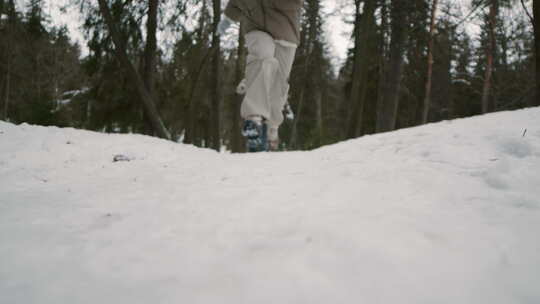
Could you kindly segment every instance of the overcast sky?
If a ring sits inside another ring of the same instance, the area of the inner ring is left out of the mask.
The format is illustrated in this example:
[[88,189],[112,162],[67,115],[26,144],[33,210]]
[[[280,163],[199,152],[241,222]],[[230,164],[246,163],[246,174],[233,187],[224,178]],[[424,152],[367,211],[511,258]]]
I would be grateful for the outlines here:
[[[350,38],[351,34],[352,26],[345,23],[343,19],[346,15],[352,13],[343,8],[343,4],[352,1],[348,0],[322,0],[324,19],[324,26],[330,51],[333,55],[335,63],[341,63],[346,56],[346,52],[351,42]],[[62,12],[61,8],[67,5],[70,0],[45,0],[46,6],[46,11],[51,17],[54,24],[66,24],[70,31],[72,38],[79,42],[84,49],[86,44],[80,31],[82,23],[82,19],[76,8],[69,8],[66,13]],[[453,0],[462,11],[462,15],[466,15],[470,9],[470,0]],[[474,34],[478,32],[478,26],[473,23],[467,23],[467,30]],[[20,6],[29,0],[18,0]],[[352,10],[350,6],[348,10]]]
[[[351,26],[347,25],[343,22],[343,18],[342,14],[333,14],[338,9],[338,5],[347,0],[323,0],[324,13],[327,17],[325,21],[325,30],[331,53],[334,55],[337,62],[341,62],[346,55],[346,51],[349,45],[350,38]],[[68,4],[70,0],[45,0],[46,6],[46,11],[51,17],[53,24],[59,25],[63,24],[67,25],[73,39],[79,42],[84,49],[86,44],[80,31],[82,19],[76,8],[69,8],[65,14],[60,9]],[[28,0],[18,0],[20,7]]]

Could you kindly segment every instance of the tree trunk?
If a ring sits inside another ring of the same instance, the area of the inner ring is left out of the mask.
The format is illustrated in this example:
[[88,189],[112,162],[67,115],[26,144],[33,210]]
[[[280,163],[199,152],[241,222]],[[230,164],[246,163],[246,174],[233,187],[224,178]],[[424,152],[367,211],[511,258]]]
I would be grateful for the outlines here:
[[159,4],[159,0],[149,0],[147,27],[147,37],[146,46],[144,54],[145,61],[144,76],[144,80],[149,93],[154,94],[154,85],[155,71],[157,44],[156,34],[157,30],[157,17]]
[[426,84],[425,91],[425,96],[423,108],[422,124],[427,124],[429,117],[429,112],[431,101],[432,82],[433,68],[434,59],[433,58],[434,35],[435,27],[436,15],[438,3],[438,0],[433,0],[431,14],[430,30],[429,34],[428,51],[428,67]]
[[[198,76],[201,71],[199,69],[197,76],[193,81],[191,86],[190,93],[188,101],[187,119],[186,126],[186,132],[184,142],[186,144],[194,144],[196,140],[196,132],[197,112],[198,102],[195,101],[195,91],[197,88]],[[202,65],[201,68],[205,68]]]
[[489,13],[487,25],[488,39],[488,44],[485,49],[486,60],[486,64],[484,80],[482,95],[482,113],[484,114],[490,112],[490,101],[492,81],[494,54],[496,45],[495,36],[495,32],[496,20],[498,12],[498,0],[491,0],[490,8]]
[[137,91],[144,104],[146,112],[152,123],[154,129],[159,137],[167,139],[171,139],[169,132],[165,127],[156,107],[154,99],[146,87],[145,83],[128,57],[125,46],[125,42],[122,40],[121,35],[116,26],[106,0],[98,0],[100,11],[104,18],[115,45],[115,54],[120,63],[125,70],[130,81]]
[[324,132],[323,131],[324,126],[323,125],[323,113],[322,96],[322,92],[318,90],[315,94],[316,116],[316,122],[317,146],[321,146],[322,145]]
[[[148,4],[147,23],[147,39],[144,54],[144,60],[143,73],[142,77],[149,94],[156,101],[155,86],[155,81],[157,41],[156,35],[157,29],[157,19],[159,4],[159,0],[149,0]],[[143,120],[145,127],[145,134],[153,135],[155,132],[150,119],[144,110],[143,112]]]
[[375,19],[376,0],[364,0],[364,10],[360,18],[360,0],[355,0],[356,4],[355,41],[355,53],[354,60],[355,64],[353,73],[352,84],[349,103],[352,107],[348,121],[347,138],[354,138],[360,135],[362,131],[363,117],[367,87],[368,74],[371,57],[369,54],[370,38]]
[[[242,139],[240,130],[241,128],[241,122],[240,115],[241,105],[244,95],[240,95],[236,93],[234,96],[233,107],[232,105],[233,115],[233,119],[232,123],[233,127],[231,138],[231,149],[233,153],[239,153],[244,151]],[[238,42],[237,60],[235,72],[235,83],[238,84],[241,82],[244,77],[246,58],[245,37],[242,33],[242,24],[239,35]]]
[[405,45],[407,40],[408,30],[407,16],[408,12],[408,0],[392,0],[391,14],[392,18],[391,23],[391,29],[390,56],[388,64],[386,66],[385,76],[380,83],[383,87],[381,91],[383,94],[379,98],[379,103],[377,117],[377,124],[376,128],[377,132],[384,132],[394,130],[396,126],[398,106],[399,106],[399,95],[401,87],[401,82],[403,67]]
[[540,106],[540,0],[533,0],[533,6],[534,26],[535,46],[536,78],[536,95],[534,105],[536,106]]
[[8,115],[10,100],[11,81],[12,55],[12,45],[13,33],[11,33],[12,26],[11,25],[11,20],[8,19],[6,29],[7,37],[7,69],[5,79],[6,79],[5,84],[5,91],[3,109],[3,120],[7,121],[9,117]]
[[11,60],[12,62],[11,56],[11,52],[8,48],[7,72],[6,77],[5,95],[4,102],[3,116],[3,120],[7,121],[9,117],[8,115],[10,99],[11,79]]
[[306,92],[309,88],[310,80],[310,72],[313,53],[315,49],[314,43],[317,38],[318,20],[320,9],[319,3],[315,0],[310,0],[307,5],[308,15],[308,26],[309,30],[304,42],[305,46],[303,55],[305,59],[304,68],[302,75],[304,80],[299,96],[298,107],[297,105],[296,113],[291,130],[290,145],[291,149],[296,149],[298,145],[298,124],[302,115],[305,99]]
[[[195,98],[201,74],[205,73],[205,67],[209,57],[211,56],[212,49],[210,48],[202,58],[198,67],[195,71],[192,82],[190,86],[190,91],[188,99],[188,104],[186,128],[186,132],[184,140],[184,144],[194,144],[200,147],[201,145],[201,141],[196,128],[199,121],[197,117],[198,113],[199,103]],[[201,46],[201,50],[205,48],[207,44],[205,33],[206,21],[206,14],[204,13],[207,9],[207,0],[203,0],[197,32],[200,40],[196,42]]]
[[210,120],[211,131],[210,132],[212,140],[211,147],[219,152],[221,147],[221,135],[220,108],[221,104],[220,69],[221,54],[220,47],[220,35],[218,31],[218,27],[221,17],[221,0],[213,0],[213,27],[212,50],[213,54],[212,63],[212,67],[210,95],[211,99]]
[[[299,98],[298,106],[296,110],[296,115],[295,115],[291,131],[290,146],[293,150],[297,148],[298,140],[298,123],[301,117],[301,114],[303,110],[303,106],[305,97],[305,91],[307,88],[307,80],[305,84],[303,87],[302,87]],[[304,73],[305,76],[309,75],[308,74],[309,69],[308,67],[310,59],[310,58],[309,54],[306,59],[306,63]]]
[[386,75],[386,69],[388,58],[389,43],[388,42],[389,30],[389,26],[388,5],[387,0],[381,0],[381,38],[380,45],[381,53],[379,57],[379,66],[378,70],[379,81],[377,94],[376,115],[382,112],[382,97],[385,93],[384,90],[385,88],[382,84],[385,79]]

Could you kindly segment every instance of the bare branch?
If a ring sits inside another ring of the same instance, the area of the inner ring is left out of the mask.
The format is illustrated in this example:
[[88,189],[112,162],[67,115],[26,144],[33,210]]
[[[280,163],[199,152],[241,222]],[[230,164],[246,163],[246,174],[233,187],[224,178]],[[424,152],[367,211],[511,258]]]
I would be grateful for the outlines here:
[[527,8],[524,0],[521,0],[521,5],[522,3],[523,8],[530,20],[533,25],[534,23],[534,19],[530,13]]
[[454,25],[453,26],[454,28],[458,28],[460,26],[464,23],[475,14],[478,10],[483,9],[489,5],[486,0],[482,0],[484,1],[480,1],[470,12],[470,13]]

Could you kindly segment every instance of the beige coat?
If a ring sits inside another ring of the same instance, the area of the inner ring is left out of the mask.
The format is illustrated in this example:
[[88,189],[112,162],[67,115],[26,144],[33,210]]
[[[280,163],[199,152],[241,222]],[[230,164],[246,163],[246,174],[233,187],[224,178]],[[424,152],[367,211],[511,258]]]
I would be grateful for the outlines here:
[[303,4],[303,0],[230,0],[225,10],[225,15],[237,22],[243,22],[245,25],[245,32],[249,33],[256,30],[266,32],[272,36],[276,40],[284,40],[298,45],[300,42],[300,25],[301,9]]

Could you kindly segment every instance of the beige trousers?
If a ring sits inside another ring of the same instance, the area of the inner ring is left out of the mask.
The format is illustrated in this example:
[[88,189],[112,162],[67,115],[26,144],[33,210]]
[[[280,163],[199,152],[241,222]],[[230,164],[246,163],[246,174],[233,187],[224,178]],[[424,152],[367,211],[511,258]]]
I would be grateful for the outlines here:
[[241,116],[245,119],[251,116],[257,115],[265,117],[270,128],[277,129],[283,121],[283,109],[287,101],[289,88],[288,80],[290,75],[296,51],[296,45],[289,42],[281,41],[276,41],[267,33],[260,31],[253,31],[246,34],[246,42],[248,50],[246,73],[246,93],[241,108]]

